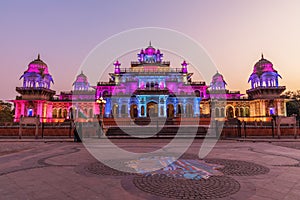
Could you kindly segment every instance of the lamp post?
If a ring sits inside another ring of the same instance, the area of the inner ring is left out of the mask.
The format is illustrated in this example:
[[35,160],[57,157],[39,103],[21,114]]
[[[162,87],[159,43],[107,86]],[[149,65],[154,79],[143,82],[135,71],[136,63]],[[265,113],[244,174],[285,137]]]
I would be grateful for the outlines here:
[[99,116],[101,120],[102,116],[103,118],[103,107],[106,103],[106,100],[102,98],[104,97],[101,97],[95,101],[97,102],[95,103],[99,104],[100,110]]

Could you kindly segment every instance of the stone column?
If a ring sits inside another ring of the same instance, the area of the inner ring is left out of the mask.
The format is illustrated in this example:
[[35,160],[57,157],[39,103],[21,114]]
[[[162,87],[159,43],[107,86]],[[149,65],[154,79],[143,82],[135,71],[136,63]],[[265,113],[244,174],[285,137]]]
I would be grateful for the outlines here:
[[20,114],[24,116],[25,116],[24,111],[25,113],[25,102],[23,100],[21,103],[21,113]]

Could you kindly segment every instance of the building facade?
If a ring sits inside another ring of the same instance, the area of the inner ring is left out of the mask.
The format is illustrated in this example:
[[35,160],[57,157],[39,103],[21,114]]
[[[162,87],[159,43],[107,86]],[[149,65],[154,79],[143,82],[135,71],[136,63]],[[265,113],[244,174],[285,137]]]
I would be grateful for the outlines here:
[[[193,73],[188,70],[188,63],[183,61],[180,68],[173,68],[168,60],[164,62],[162,53],[150,45],[146,48],[141,50],[137,55],[137,61],[131,62],[130,68],[122,68],[119,61],[114,62],[114,71],[110,74],[109,82],[99,82],[94,86],[90,84],[86,75],[82,71],[77,77],[73,84],[73,90],[56,95],[55,91],[51,90],[51,86],[54,82],[48,68],[47,64],[42,61],[40,57],[28,64],[28,68],[20,78],[23,82],[23,86],[15,89],[20,95],[13,101],[15,106],[15,121],[19,121],[21,116],[39,116],[42,122],[54,122],[63,121],[68,119],[93,120],[98,116],[109,118],[146,118],[150,117],[169,118],[184,117],[188,118],[201,117],[214,117],[219,119],[240,118],[244,120],[266,120],[273,115],[286,116],[285,100],[279,96],[285,90],[285,86],[280,86],[278,81],[281,77],[273,67],[271,62],[262,57],[255,65],[248,82],[252,85],[245,96],[238,91],[227,91],[225,79],[218,71],[212,78],[212,82],[208,85],[203,81],[192,81]],[[104,99],[105,104],[100,106],[97,102],[99,98]]]

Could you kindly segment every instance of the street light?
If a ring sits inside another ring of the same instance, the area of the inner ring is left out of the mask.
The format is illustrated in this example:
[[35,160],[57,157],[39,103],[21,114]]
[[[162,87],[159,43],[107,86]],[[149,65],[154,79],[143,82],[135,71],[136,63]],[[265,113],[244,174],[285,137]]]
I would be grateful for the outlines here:
[[103,107],[106,103],[106,101],[107,100],[103,99],[103,97],[101,97],[95,101],[97,102],[95,103],[99,104],[100,108],[100,112],[99,116],[100,114],[100,119],[103,115],[102,116],[103,112]]

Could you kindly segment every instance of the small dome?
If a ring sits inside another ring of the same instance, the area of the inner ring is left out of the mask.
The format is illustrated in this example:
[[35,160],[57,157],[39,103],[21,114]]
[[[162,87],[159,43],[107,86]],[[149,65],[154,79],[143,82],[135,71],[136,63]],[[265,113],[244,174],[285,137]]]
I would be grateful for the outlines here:
[[38,53],[38,58],[34,60],[28,64],[28,68],[20,78],[21,80],[23,77],[23,87],[33,87],[33,88],[37,87],[41,87],[50,89],[50,85],[51,81],[53,84],[54,82],[51,75],[49,73],[47,64],[40,59],[40,55]]
[[261,58],[254,66],[253,72],[250,76],[248,80],[248,82],[251,82],[251,88],[264,87],[278,87],[279,85],[278,81],[278,77],[281,78],[281,77],[278,73],[273,67],[273,66],[272,62],[269,61],[263,57],[263,54]]
[[211,89],[215,90],[219,90],[222,89],[220,90],[226,89],[226,87],[227,83],[225,81],[223,75],[218,72],[212,77],[211,88]]
[[78,75],[77,76],[75,82],[72,84],[77,83],[88,83],[88,80],[86,75],[82,73],[84,72],[82,70],[81,73]]
[[225,82],[226,83],[224,80],[223,75],[218,72],[213,76],[212,81],[213,83],[218,82]]
[[269,61],[263,57],[263,54],[262,57],[254,66],[253,73],[254,73],[260,76],[262,74],[265,72],[276,72],[278,71],[274,70],[272,62]]
[[90,86],[88,80],[87,76],[84,73],[83,75],[83,71],[80,71],[82,72],[78,75],[77,76],[75,82],[73,83],[74,89],[75,90],[88,90]]
[[40,59],[40,54],[38,54],[38,58],[29,63],[28,68],[26,72],[33,73],[31,72],[38,73],[42,73],[43,75],[48,74],[49,74],[48,69],[48,68],[47,64]]

